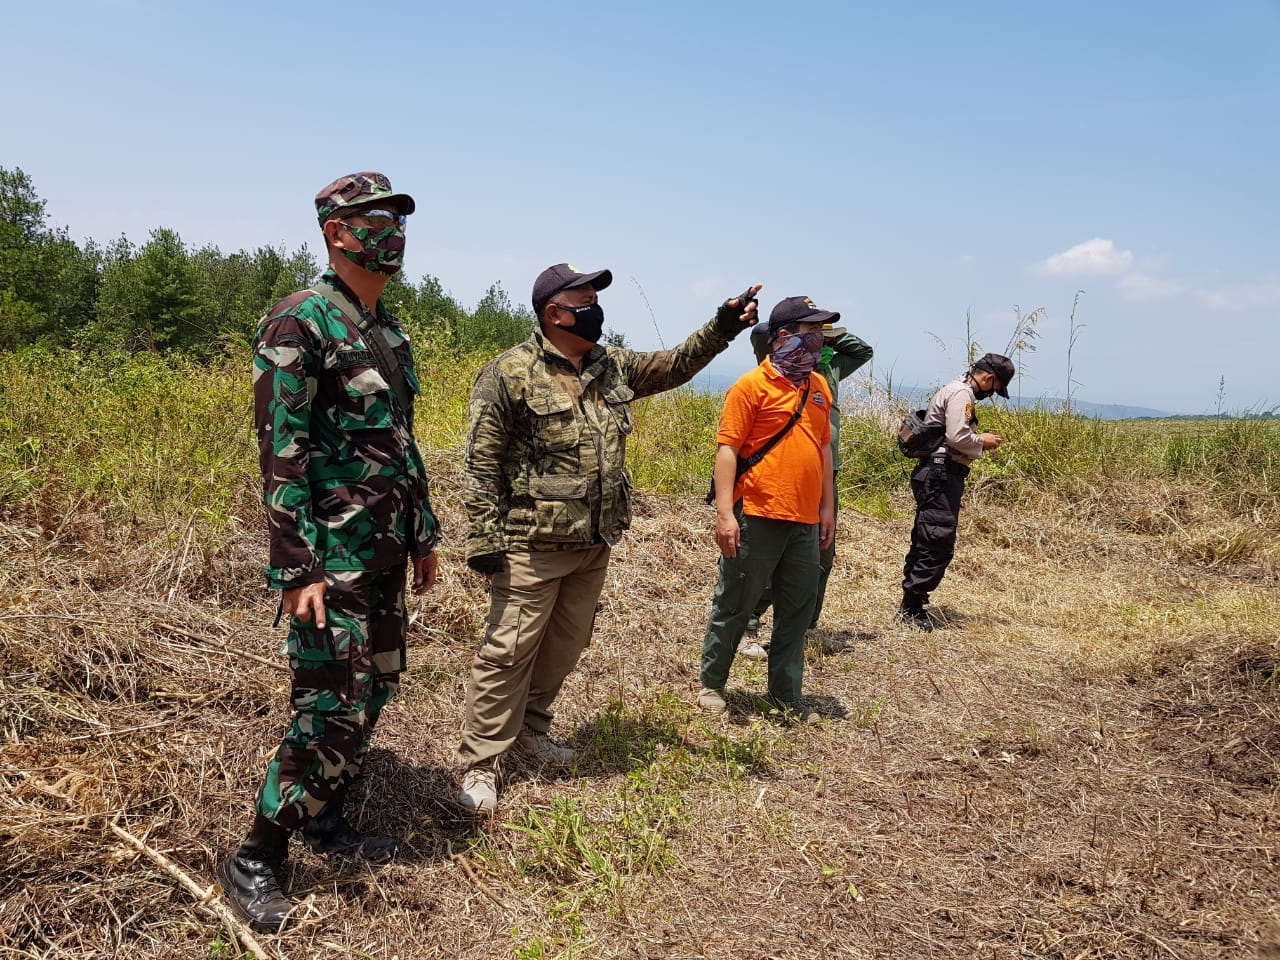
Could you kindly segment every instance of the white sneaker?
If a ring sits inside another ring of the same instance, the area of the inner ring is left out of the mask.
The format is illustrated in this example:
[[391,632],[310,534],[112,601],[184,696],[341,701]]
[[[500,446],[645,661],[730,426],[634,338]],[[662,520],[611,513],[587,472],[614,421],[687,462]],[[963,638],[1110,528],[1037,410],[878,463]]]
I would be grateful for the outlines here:
[[558,766],[569,766],[574,760],[577,754],[573,749],[557,745],[547,734],[524,726],[517,738],[516,744],[525,757],[536,762]]
[[698,695],[697,702],[698,707],[711,713],[717,714],[725,712],[727,705],[723,695],[723,691],[704,687]]
[[467,770],[464,775],[458,801],[465,808],[477,816],[489,816],[495,812],[497,804],[497,772],[492,766],[477,766]]
[[755,640],[744,639],[740,644],[737,651],[738,655],[748,659],[759,661],[767,659],[768,655],[767,648]]

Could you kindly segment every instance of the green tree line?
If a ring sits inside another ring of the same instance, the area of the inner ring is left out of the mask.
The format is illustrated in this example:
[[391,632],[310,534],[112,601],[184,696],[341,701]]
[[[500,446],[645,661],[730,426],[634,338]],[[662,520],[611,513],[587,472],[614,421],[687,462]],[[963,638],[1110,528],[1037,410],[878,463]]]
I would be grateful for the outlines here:
[[[159,227],[139,246],[123,236],[105,245],[90,240],[78,245],[63,227],[53,226],[31,179],[23,170],[0,167],[0,351],[35,346],[109,352],[177,351],[198,356],[221,352],[231,343],[249,341],[264,310],[281,297],[308,285],[320,273],[321,263],[305,244],[296,251],[267,246],[225,254],[215,246],[189,246],[173,228]],[[497,351],[527,338],[534,322],[531,310],[514,303],[499,284],[493,284],[470,312],[448,293],[438,278],[428,275],[415,284],[397,275],[387,287],[383,300],[427,350]],[[623,343],[621,335],[610,333],[608,342]]]

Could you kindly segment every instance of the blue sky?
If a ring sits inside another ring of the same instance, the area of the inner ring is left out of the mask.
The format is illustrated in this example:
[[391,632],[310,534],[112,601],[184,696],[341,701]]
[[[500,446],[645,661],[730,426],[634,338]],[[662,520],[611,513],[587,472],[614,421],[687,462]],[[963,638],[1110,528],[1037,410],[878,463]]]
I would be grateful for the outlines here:
[[[982,347],[1002,351],[1014,330],[1015,310],[1046,309],[1036,352],[1021,356],[1023,396],[1064,395],[1068,320],[1075,290],[1083,290],[1074,360],[1077,397],[1191,413],[1214,411],[1221,377],[1229,410],[1280,405],[1275,365],[1280,340],[1280,1],[1013,3],[504,3],[160,3],[147,0],[69,0],[6,11],[6,117],[0,130],[0,166],[23,168],[73,237],[144,239],[153,227],[174,227],[188,243],[231,250],[268,244],[317,248],[311,196],[331,178],[356,169],[380,169],[417,198],[406,267],[411,280],[430,272],[468,306],[495,280],[524,302],[537,272],[554,261],[614,270],[615,286],[603,296],[607,323],[643,349],[659,345],[637,286],[644,288],[663,341],[671,346],[749,282],[763,282],[762,306],[799,293],[843,314],[848,326],[876,348],[876,376],[928,387],[962,369],[966,309]],[[744,338],[711,368],[729,376],[753,363]]]

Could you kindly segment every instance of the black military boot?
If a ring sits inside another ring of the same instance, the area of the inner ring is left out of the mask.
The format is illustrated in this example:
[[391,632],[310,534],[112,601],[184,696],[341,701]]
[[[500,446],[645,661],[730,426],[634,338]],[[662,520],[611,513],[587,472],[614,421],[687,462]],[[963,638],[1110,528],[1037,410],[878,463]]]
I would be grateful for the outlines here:
[[277,873],[285,860],[290,832],[257,813],[251,832],[241,846],[221,863],[218,870],[219,884],[235,912],[257,932],[278,933],[291,907],[282,890]]
[[933,631],[933,622],[924,608],[927,596],[904,591],[901,603],[896,614],[896,619],[903,624],[925,632]]
[[301,841],[312,851],[317,853],[356,856],[372,862],[384,863],[393,859],[397,851],[397,841],[390,837],[365,835],[348,822],[343,813],[348,788],[344,786],[339,789],[320,814],[305,823],[300,830]]

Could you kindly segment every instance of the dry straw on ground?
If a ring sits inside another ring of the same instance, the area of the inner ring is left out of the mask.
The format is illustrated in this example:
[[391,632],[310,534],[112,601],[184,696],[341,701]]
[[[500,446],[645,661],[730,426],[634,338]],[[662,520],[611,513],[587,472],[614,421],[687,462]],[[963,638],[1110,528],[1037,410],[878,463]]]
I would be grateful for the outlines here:
[[[297,852],[289,877],[297,917],[281,937],[259,937],[269,957],[937,957],[1054,958],[1278,956],[1277,784],[1280,773],[1273,529],[1253,529],[1250,547],[1219,557],[1205,546],[1233,529],[1172,490],[1159,499],[1039,500],[1016,508],[985,503],[981,488],[963,517],[960,554],[938,597],[946,627],[926,637],[890,623],[909,519],[873,520],[845,511],[825,623],[848,649],[809,657],[806,683],[825,719],[815,728],[779,724],[753,695],[764,688],[759,666],[736,665],[729,717],[705,719],[692,707],[698,651],[716,563],[702,506],[645,496],[611,567],[593,644],[564,691],[556,730],[582,751],[577,771],[559,779],[511,767],[499,819],[479,831],[456,808],[455,744],[466,668],[483,625],[483,584],[458,561],[459,509],[448,476],[437,478],[450,546],[438,591],[414,606],[411,659],[401,698],[386,711],[354,813],[357,822],[405,836],[404,856],[384,869]],[[71,524],[14,515],[0,530],[0,958],[243,956],[241,933],[190,888],[208,891],[217,861],[248,826],[250,793],[285,722],[286,684],[271,598],[257,586],[262,538],[246,533],[212,544],[173,528],[164,540],[101,530],[88,512]]]

